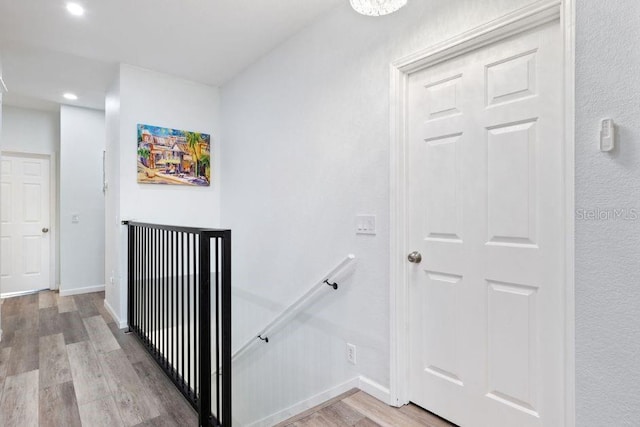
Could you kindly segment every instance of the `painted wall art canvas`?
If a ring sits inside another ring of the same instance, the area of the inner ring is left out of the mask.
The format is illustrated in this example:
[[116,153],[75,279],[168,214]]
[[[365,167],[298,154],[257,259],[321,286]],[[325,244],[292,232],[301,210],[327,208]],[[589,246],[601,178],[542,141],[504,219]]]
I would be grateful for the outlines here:
[[147,184],[154,184],[200,186],[210,186],[211,166],[210,135],[202,133],[172,129],[138,123],[137,130],[137,151],[138,183]]

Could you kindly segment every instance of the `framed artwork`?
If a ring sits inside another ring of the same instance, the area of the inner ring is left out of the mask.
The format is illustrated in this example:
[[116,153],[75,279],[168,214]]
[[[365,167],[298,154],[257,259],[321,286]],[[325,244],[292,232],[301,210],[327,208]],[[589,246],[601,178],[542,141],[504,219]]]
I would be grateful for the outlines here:
[[190,186],[210,186],[211,166],[210,135],[201,133],[166,128],[138,123],[137,128],[137,182],[143,184],[185,185]]

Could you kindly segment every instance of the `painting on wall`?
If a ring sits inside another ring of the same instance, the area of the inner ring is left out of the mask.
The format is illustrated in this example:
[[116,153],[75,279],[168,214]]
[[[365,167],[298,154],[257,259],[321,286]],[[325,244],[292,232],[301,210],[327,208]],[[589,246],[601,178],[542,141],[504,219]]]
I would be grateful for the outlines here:
[[210,135],[201,133],[166,128],[141,124],[137,125],[137,153],[138,183],[149,184],[181,185],[196,186],[210,186],[211,172]]

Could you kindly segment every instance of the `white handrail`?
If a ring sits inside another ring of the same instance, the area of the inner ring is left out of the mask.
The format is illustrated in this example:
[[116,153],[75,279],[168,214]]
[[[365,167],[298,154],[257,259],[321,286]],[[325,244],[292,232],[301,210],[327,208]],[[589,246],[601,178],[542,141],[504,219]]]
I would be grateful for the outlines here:
[[284,320],[294,313],[308,301],[319,289],[328,288],[326,281],[336,276],[354,260],[356,255],[350,254],[334,268],[326,274],[311,288],[285,309],[268,324],[236,350],[232,354],[232,361],[242,354],[253,344],[260,341],[260,337],[267,338],[270,333],[274,332],[275,328]]

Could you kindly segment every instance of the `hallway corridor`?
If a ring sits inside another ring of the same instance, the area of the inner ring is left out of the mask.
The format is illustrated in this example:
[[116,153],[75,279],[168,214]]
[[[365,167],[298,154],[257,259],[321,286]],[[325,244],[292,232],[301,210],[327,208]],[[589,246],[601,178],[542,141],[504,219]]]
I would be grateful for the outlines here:
[[198,424],[195,412],[132,335],[124,335],[104,308],[104,293],[98,293],[61,297],[55,292],[46,291],[36,294],[2,300],[2,322],[3,336],[0,345],[0,427],[57,426],[110,426],[194,426]]

